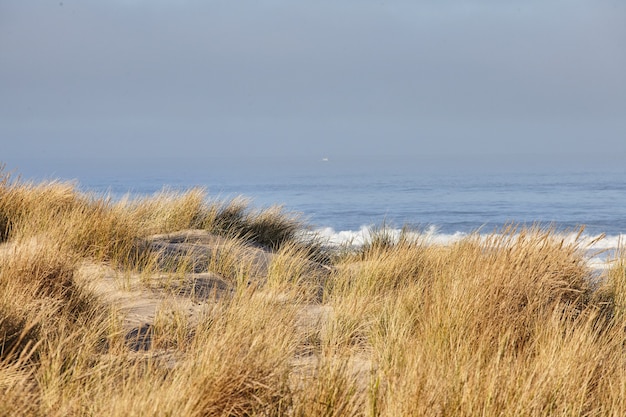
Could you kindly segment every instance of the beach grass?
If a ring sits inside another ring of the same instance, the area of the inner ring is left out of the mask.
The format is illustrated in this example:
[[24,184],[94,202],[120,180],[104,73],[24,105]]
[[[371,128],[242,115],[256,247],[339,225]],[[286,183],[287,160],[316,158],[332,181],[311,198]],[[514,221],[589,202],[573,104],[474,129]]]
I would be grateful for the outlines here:
[[[202,188],[183,192],[165,191],[150,197],[117,200],[79,192],[74,182],[26,182],[0,170],[0,415],[47,416],[512,416],[626,416],[626,256],[619,255],[602,276],[590,269],[582,239],[564,237],[551,228],[510,226],[489,234],[472,234],[454,244],[433,244],[418,233],[403,232],[398,237],[382,225],[363,246],[328,254],[323,242],[304,237],[308,226],[298,217],[277,206],[258,210],[242,197],[229,201],[210,200]],[[147,304],[157,306],[139,320],[133,321]]]

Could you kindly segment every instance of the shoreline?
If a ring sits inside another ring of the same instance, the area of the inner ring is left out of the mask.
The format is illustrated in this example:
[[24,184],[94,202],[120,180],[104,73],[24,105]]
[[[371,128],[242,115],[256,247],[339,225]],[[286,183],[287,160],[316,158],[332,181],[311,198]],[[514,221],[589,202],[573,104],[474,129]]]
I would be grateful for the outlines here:
[[[569,412],[584,402],[586,412],[607,416],[606,403],[626,415],[626,402],[619,387],[625,387],[626,269],[587,257],[616,243],[578,233],[562,235],[551,228],[512,226],[490,234],[446,235],[433,228],[418,233],[382,227],[361,230],[359,235],[323,229],[318,234],[300,218],[275,206],[260,211],[243,200],[209,201],[202,189],[161,193],[141,200],[116,202],[85,196],[71,184],[6,182],[0,176],[0,343],[0,414],[29,416],[62,414],[81,415],[288,415],[304,417],[333,414],[392,416],[428,414],[435,408],[443,415],[538,415],[559,405]],[[334,251],[324,245],[340,237],[352,243],[348,251],[335,240]]]

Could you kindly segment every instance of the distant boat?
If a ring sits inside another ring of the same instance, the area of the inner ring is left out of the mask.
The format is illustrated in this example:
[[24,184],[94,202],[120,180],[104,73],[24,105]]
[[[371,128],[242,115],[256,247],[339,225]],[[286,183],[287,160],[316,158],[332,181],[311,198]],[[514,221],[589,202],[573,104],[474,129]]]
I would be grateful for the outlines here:
[[322,157],[322,162],[328,162],[329,160],[329,158],[325,157],[323,159]]

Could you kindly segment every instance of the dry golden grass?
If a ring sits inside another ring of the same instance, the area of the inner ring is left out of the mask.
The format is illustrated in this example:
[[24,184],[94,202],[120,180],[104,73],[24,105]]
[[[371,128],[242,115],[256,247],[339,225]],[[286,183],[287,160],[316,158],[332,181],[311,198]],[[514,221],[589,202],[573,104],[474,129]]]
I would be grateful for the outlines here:
[[[117,202],[79,193],[73,184],[54,182],[33,185],[0,173],[0,411],[0,415],[51,416],[109,415],[114,416],[479,416],[626,416],[626,257],[620,256],[598,284],[589,269],[579,240],[567,241],[550,229],[511,227],[488,236],[475,234],[455,244],[437,247],[407,232],[397,239],[382,228],[362,249],[319,260],[319,247],[297,241],[304,225],[278,208],[250,212],[247,201],[208,202],[203,189],[180,193],[166,191],[150,198]],[[122,276],[142,273],[146,294],[191,298],[204,307],[192,313],[174,302],[164,301],[146,327],[149,344],[132,345],[117,306],[94,293],[76,273],[86,263],[106,264]],[[209,281],[223,284],[199,297],[194,279]],[[200,228],[205,232],[175,234],[171,232]],[[192,291],[181,291],[191,281]],[[213,238],[206,231],[224,236]]]

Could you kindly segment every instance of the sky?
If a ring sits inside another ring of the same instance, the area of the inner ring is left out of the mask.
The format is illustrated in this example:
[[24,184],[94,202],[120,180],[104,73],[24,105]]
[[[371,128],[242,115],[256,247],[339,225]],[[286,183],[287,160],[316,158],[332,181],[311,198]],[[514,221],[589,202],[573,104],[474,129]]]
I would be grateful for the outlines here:
[[11,166],[35,158],[114,158],[290,157],[333,158],[347,155],[462,156],[469,155],[626,155],[626,3],[622,0],[197,0],[0,0],[0,160]]

